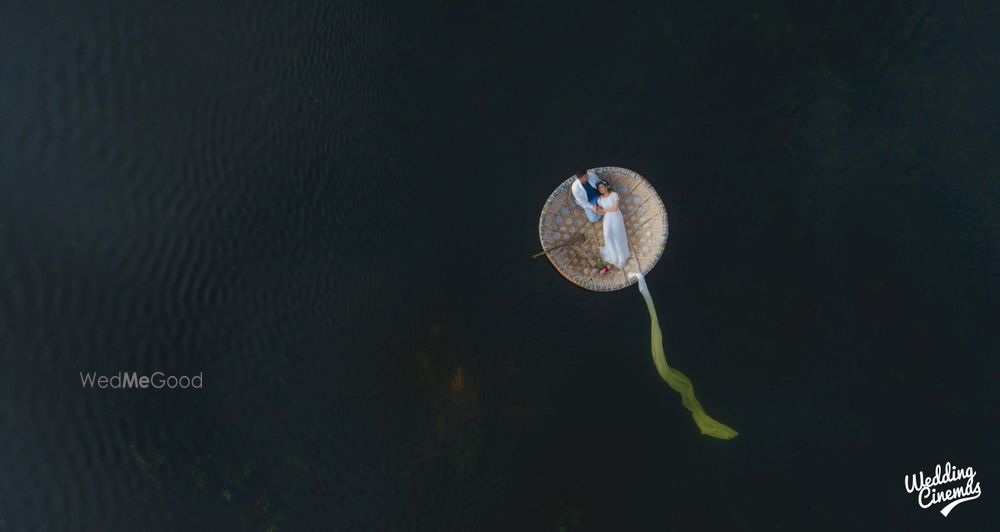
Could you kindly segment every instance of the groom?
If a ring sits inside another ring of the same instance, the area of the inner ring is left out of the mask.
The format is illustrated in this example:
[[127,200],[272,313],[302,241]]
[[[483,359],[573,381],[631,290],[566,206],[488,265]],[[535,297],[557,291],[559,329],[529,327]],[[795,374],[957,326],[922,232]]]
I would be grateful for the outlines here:
[[597,205],[599,194],[597,187],[600,179],[593,170],[580,170],[576,175],[576,179],[570,187],[576,203],[583,209],[588,220],[592,223],[597,222],[603,216],[594,210],[593,206]]

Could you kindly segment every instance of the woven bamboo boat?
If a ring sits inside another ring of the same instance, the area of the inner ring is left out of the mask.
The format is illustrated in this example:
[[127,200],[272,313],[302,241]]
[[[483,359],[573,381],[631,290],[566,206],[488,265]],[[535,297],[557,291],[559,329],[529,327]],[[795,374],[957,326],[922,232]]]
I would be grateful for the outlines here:
[[628,277],[627,272],[639,272],[645,275],[655,266],[663,252],[668,235],[668,218],[663,202],[650,183],[636,172],[621,167],[602,167],[593,169],[597,175],[611,184],[613,190],[618,193],[631,255],[622,271],[614,267],[609,273],[600,273],[601,263],[599,250],[603,245],[603,222],[590,223],[581,208],[575,203],[570,188],[576,177],[572,176],[559,185],[546,201],[539,218],[539,236],[543,251],[557,270],[568,280],[585,289],[604,292],[618,290],[634,284],[638,279]]

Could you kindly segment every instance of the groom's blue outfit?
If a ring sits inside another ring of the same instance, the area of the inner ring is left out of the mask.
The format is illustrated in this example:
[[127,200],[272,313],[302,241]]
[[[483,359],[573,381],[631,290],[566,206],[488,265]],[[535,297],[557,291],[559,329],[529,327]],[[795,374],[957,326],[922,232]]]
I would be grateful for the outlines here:
[[596,186],[600,179],[593,170],[587,170],[587,179],[582,180],[577,179],[573,182],[572,189],[574,200],[579,207],[583,209],[586,216],[589,222],[593,223],[601,219],[604,216],[594,211],[590,206],[598,204],[599,192]]
[[[592,205],[597,205],[599,196],[599,191],[588,182],[583,184],[585,191],[586,191],[588,203]],[[592,210],[586,209],[585,212],[590,222],[597,222],[602,216],[602,215]]]

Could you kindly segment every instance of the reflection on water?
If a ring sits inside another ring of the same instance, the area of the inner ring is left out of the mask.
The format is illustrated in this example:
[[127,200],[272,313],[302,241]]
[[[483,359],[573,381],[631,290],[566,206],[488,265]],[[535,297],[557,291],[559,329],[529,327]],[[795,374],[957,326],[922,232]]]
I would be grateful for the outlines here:
[[[997,13],[977,5],[798,6],[787,2],[628,6],[592,2],[524,6],[254,1],[238,9],[200,4],[49,6],[16,0],[0,7],[0,118],[0,432],[0,530],[617,529],[702,529],[709,514],[714,527],[927,528],[926,516],[895,504],[900,474],[949,459],[983,468],[990,434],[981,426],[998,341],[990,336],[1000,283],[1000,191],[995,182]],[[698,385],[707,407],[740,428],[740,438],[716,445],[699,436],[648,360],[648,319],[636,290],[597,295],[572,287],[532,254],[537,248],[537,212],[556,183],[580,166],[625,165],[649,177],[671,211],[671,242],[650,278],[669,355]],[[83,389],[78,373],[157,372],[205,375],[205,389],[186,392]],[[786,498],[779,516],[761,487],[774,485]],[[981,519],[972,503],[948,519]],[[845,514],[840,494],[855,493]],[[862,473],[830,479],[833,470]]]

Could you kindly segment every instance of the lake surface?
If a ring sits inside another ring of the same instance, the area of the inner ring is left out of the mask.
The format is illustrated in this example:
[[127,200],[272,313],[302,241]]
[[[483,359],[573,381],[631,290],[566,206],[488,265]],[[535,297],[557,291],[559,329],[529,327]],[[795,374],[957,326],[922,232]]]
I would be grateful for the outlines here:
[[[9,2],[0,10],[0,530],[882,530],[985,530],[1000,472],[996,461],[1000,314],[1000,10],[988,3],[834,3],[808,8],[796,2],[517,3],[252,2],[228,6],[199,2]],[[656,186],[670,215],[670,241],[649,277],[670,363],[691,377],[706,411],[741,433],[731,442],[704,438],[651,364],[648,316],[637,289],[593,294],[567,283],[536,251],[538,211],[554,187],[579,167],[631,167]],[[903,476],[948,463],[975,468],[985,494],[943,517],[904,489]],[[79,374],[123,372],[203,375],[203,389],[128,390],[84,388]]]

